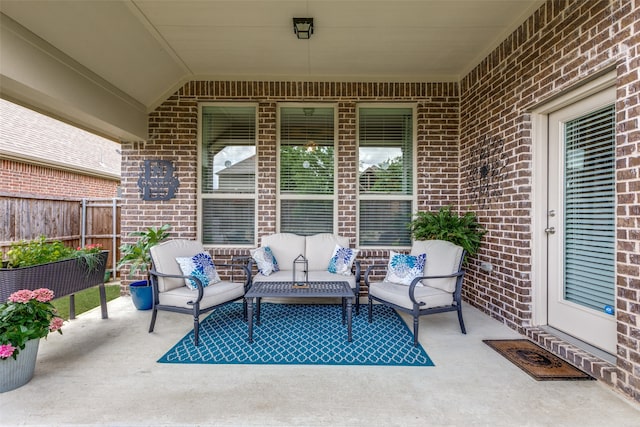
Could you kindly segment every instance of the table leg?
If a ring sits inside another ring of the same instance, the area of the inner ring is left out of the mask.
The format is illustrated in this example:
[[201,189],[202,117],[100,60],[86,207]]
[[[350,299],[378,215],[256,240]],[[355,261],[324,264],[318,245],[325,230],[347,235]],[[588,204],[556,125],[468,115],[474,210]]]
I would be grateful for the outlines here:
[[261,299],[262,298],[258,297],[256,299],[256,325],[260,326],[261,324]]
[[348,342],[352,342],[352,301],[349,297],[347,300],[347,317],[348,337]]
[[246,298],[247,305],[248,319],[248,339],[249,343],[253,343],[253,298]]
[[346,312],[347,300],[349,298],[343,297],[342,300],[342,324],[345,325],[346,316]]

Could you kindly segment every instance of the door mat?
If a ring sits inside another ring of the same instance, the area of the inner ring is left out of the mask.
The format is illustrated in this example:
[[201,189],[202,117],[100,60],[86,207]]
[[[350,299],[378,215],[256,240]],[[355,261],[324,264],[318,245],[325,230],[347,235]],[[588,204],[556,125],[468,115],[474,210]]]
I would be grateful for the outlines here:
[[487,344],[510,361],[523,370],[536,380],[540,381],[563,380],[594,380],[594,378],[534,343],[525,339],[517,339],[513,340],[482,340]]

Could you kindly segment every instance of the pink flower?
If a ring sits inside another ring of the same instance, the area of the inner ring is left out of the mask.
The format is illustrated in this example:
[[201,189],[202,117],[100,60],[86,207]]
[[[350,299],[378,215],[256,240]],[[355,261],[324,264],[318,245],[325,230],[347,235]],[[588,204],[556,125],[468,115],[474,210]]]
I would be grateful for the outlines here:
[[37,301],[42,302],[47,302],[53,299],[55,293],[51,290],[46,288],[41,288],[33,291],[34,297]]
[[0,359],[5,359],[11,357],[13,354],[15,349],[16,348],[9,344],[2,344],[4,345],[0,345]]
[[59,317],[53,317],[51,320],[49,327],[49,332],[53,332],[57,331],[62,328],[63,324],[63,319]]
[[30,290],[24,289],[13,293],[10,295],[8,300],[15,303],[26,303],[32,299],[34,298],[34,293]]

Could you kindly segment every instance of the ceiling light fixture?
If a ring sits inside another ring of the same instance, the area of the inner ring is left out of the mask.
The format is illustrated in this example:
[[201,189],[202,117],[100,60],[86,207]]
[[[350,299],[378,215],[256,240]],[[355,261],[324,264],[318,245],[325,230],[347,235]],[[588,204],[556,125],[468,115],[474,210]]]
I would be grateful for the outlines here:
[[294,32],[297,36],[298,39],[310,39],[311,34],[313,34],[313,28],[314,30],[313,22],[313,18],[293,18],[293,22]]

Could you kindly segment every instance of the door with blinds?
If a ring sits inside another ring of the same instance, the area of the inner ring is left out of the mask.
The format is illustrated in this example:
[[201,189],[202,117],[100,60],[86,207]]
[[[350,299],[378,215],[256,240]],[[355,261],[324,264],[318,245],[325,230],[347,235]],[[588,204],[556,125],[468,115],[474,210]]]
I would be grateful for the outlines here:
[[614,88],[598,93],[561,109],[549,115],[548,186],[547,238],[548,248],[548,325],[610,353],[616,353],[615,292],[615,94]]

